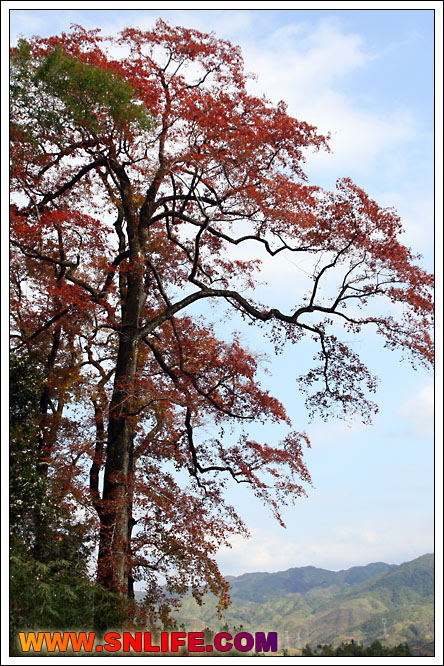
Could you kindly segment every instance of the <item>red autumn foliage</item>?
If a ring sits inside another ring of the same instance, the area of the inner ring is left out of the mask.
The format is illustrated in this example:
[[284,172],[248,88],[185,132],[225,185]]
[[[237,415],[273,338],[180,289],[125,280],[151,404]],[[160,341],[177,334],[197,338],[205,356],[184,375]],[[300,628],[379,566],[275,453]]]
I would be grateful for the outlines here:
[[[233,533],[245,533],[243,522],[223,497],[227,481],[249,484],[280,520],[279,507],[304,493],[302,483],[311,481],[301,454],[307,435],[291,431],[280,444],[251,441],[245,430],[232,442],[229,425],[268,421],[290,424],[283,405],[259,385],[257,359],[237,338],[228,343],[220,340],[209,322],[186,311],[198,301],[220,303],[249,322],[263,324],[277,346],[309,336],[316,346],[319,365],[298,381],[302,390],[313,390],[307,406],[328,417],[337,405],[340,414],[359,413],[366,422],[376,407],[367,395],[375,390],[375,381],[359,358],[330,330],[339,323],[356,334],[365,325],[376,328],[389,347],[404,349],[415,362],[431,362],[432,277],[415,264],[417,257],[400,243],[401,223],[395,211],[381,208],[346,177],[332,193],[306,183],[303,167],[305,149],[328,149],[327,140],[311,126],[288,115],[284,102],[275,106],[247,93],[241,53],[227,41],[159,21],[153,31],[127,29],[114,39],[75,26],[69,34],[23,43],[12,52],[11,208],[13,348],[34,354],[45,369],[47,380],[41,402],[42,457],[60,480],[61,493],[97,516],[99,537],[98,579],[109,588],[131,596],[134,578],[146,580],[148,606],[164,618],[169,601],[159,589],[159,575],[165,575],[170,593],[192,589],[197,598],[209,588],[227,604],[227,588],[213,557]],[[250,293],[259,282],[260,253],[313,256],[313,274],[306,295],[287,312],[255,301]],[[257,248],[250,259],[234,258],[233,247]],[[199,437],[199,428],[212,424],[212,437]]]

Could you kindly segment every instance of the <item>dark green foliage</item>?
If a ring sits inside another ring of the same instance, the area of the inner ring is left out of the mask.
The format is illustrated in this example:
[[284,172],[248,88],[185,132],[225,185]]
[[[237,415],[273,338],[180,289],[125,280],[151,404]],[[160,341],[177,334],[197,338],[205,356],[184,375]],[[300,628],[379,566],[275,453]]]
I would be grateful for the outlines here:
[[13,540],[20,542],[25,549],[33,546],[33,529],[36,516],[43,520],[50,511],[50,490],[47,480],[38,473],[36,468],[38,456],[38,441],[39,431],[37,423],[42,377],[35,362],[28,357],[18,358],[12,355],[10,359],[10,535]]
[[143,106],[139,104],[133,89],[117,72],[71,57],[58,45],[49,53],[43,56],[33,57],[29,44],[22,38],[11,60],[11,117],[20,118],[21,122],[12,124],[11,132],[18,135],[23,143],[31,144],[36,152],[45,155],[47,140],[62,149],[76,141],[106,140],[112,134],[130,135],[135,128],[139,132],[152,129],[153,123]]
[[430,641],[426,642],[417,641],[417,642],[409,644],[412,656],[418,657],[419,656],[435,656],[435,645],[434,641]]
[[[92,629],[95,608],[99,608],[104,626],[121,626],[126,612],[115,596],[88,578],[87,565],[91,545],[87,538],[87,526],[68,515],[66,508],[57,503],[50,476],[37,471],[39,430],[38,423],[42,376],[34,359],[11,355],[10,360],[10,616],[11,640],[14,647],[18,630],[55,629]],[[38,559],[35,555],[35,522],[45,527]]]
[[314,652],[308,644],[302,651],[302,656],[307,656],[320,657],[324,656],[333,657],[345,657],[360,656],[364,657],[381,656],[412,656],[409,648],[406,643],[402,643],[394,647],[383,646],[379,641],[375,641],[369,646],[365,647],[359,643],[352,641],[348,643],[341,643],[341,645],[335,648],[330,645],[318,645]]
[[39,402],[39,393],[42,381],[42,375],[32,357],[17,357],[11,353],[10,360],[10,421],[11,425],[21,425],[30,427],[32,424],[32,419],[37,415]]
[[136,103],[131,86],[113,72],[98,67],[67,56],[60,46],[56,46],[52,53],[45,57],[35,73],[34,78],[35,84],[42,83],[46,92],[61,102],[64,106],[62,115],[59,108],[54,110],[55,121],[60,122],[69,117],[75,125],[86,128],[93,132],[98,132],[102,115],[110,116],[114,122],[117,129],[123,130],[132,122],[137,122],[140,128],[149,128],[151,124],[144,108]]
[[41,416],[39,411],[40,399],[43,387],[43,374],[39,369],[37,362],[31,357],[17,357],[11,354],[10,361],[10,533],[12,549],[19,558],[26,558],[36,551],[35,546],[37,525],[40,529],[39,538],[43,543],[39,544],[39,562],[62,561],[69,561],[74,569],[85,569],[85,564],[89,551],[86,534],[87,526],[69,516],[69,507],[60,505],[58,494],[53,486],[54,480],[43,468],[40,453],[41,433],[38,423]]
[[10,619],[12,629],[59,629],[65,627],[78,627],[80,618],[87,619],[90,614],[93,587],[91,582],[85,577],[80,576],[69,560],[55,559],[46,563],[38,561],[27,553],[19,552],[15,549],[10,558]]

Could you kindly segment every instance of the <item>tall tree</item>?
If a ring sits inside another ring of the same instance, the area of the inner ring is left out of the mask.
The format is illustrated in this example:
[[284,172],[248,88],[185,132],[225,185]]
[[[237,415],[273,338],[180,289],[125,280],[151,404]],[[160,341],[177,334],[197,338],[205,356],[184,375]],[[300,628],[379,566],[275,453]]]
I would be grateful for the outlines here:
[[[414,263],[418,258],[400,242],[401,224],[394,210],[381,208],[348,178],[339,181],[335,193],[307,184],[303,168],[305,149],[328,149],[327,140],[313,127],[288,115],[283,101],[275,106],[248,93],[240,50],[214,36],[158,22],[152,31],[127,29],[114,39],[77,27],[57,37],[21,42],[12,54],[12,213],[14,344],[46,354],[48,388],[46,412],[58,413],[55,398],[82,404],[91,426],[79,451],[91,456],[89,496],[99,519],[98,579],[109,588],[131,596],[133,577],[144,576],[154,597],[159,596],[156,573],[165,572],[174,591],[190,585],[198,596],[202,579],[226,601],[226,589],[214,561],[214,554],[231,532],[245,529],[235,511],[223,501],[226,480],[245,483],[279,515],[279,506],[304,492],[302,483],[311,481],[301,455],[306,435],[291,431],[281,443],[260,444],[243,433],[233,442],[228,439],[227,424],[269,420],[290,423],[283,406],[259,386],[256,356],[235,339],[229,344],[218,339],[213,326],[194,314],[198,301],[220,303],[246,321],[263,325],[277,347],[309,337],[317,347],[315,367],[299,380],[300,389],[308,392],[307,406],[325,415],[357,413],[367,422],[376,407],[369,397],[376,381],[356,354],[332,330],[337,323],[355,334],[368,325],[382,335],[388,347],[405,349],[414,363],[431,363],[432,277]],[[260,276],[260,256],[312,256],[312,273],[306,294],[287,311],[257,302],[251,294]],[[54,461],[58,455],[55,440],[47,436],[46,455]],[[198,438],[198,427],[213,423],[212,438]],[[239,260],[233,249],[244,246],[252,258]],[[190,477],[186,490],[181,487],[184,472]]]

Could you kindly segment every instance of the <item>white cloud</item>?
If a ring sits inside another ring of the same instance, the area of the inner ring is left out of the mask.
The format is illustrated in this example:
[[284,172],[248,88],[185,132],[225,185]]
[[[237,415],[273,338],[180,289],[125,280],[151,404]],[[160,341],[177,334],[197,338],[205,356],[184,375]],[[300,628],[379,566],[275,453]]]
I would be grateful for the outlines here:
[[16,38],[20,35],[38,34],[44,25],[44,13],[38,15],[34,13],[29,14],[24,11],[17,11],[11,10],[11,41],[14,42]]
[[246,68],[258,73],[258,81],[250,85],[256,94],[265,93],[274,102],[284,99],[291,114],[316,126],[324,133],[331,132],[331,146],[333,154],[321,153],[309,158],[309,164],[317,170],[327,170],[335,176],[366,172],[381,155],[416,136],[413,118],[407,109],[397,108],[381,110],[379,114],[363,106],[361,101],[338,91],[336,83],[345,77],[369,66],[376,57],[368,51],[360,35],[344,32],[336,21],[325,20],[315,25],[293,23],[275,31],[263,42],[246,41],[243,46]]
[[247,540],[239,537],[232,538],[232,549],[224,548],[219,551],[218,562],[224,574],[239,575],[246,572],[265,571],[271,572],[284,570],[294,567],[313,566],[334,570],[345,569],[354,566],[361,566],[374,562],[382,561],[398,564],[412,559],[433,550],[433,522],[425,520],[423,516],[418,514],[393,521],[389,518],[372,518],[352,526],[348,525],[337,525],[313,532],[308,539],[301,533],[297,540],[269,535],[260,530],[253,530],[251,538]]
[[416,434],[424,437],[433,436],[434,414],[434,392],[433,385],[427,385],[420,390],[417,394],[405,402],[399,410],[400,416],[409,421],[413,424]]
[[367,425],[357,418],[346,421],[331,421],[326,423],[322,422],[318,422],[310,426],[310,439],[312,448],[318,450],[324,447],[329,447],[333,445],[337,448],[350,446],[350,442],[354,443],[358,434],[365,433],[368,429]]
[[[273,73],[274,77],[269,77],[269,83],[276,82],[275,91],[288,92],[288,86],[280,87],[279,82],[283,74],[297,87],[296,92],[302,98],[306,92],[331,85],[333,81],[366,64],[373,58],[364,51],[362,38],[356,34],[344,34],[335,20],[325,19],[314,26],[308,23],[290,23],[269,34],[255,54],[257,67],[262,72]],[[246,53],[253,52],[256,47],[250,44]]]

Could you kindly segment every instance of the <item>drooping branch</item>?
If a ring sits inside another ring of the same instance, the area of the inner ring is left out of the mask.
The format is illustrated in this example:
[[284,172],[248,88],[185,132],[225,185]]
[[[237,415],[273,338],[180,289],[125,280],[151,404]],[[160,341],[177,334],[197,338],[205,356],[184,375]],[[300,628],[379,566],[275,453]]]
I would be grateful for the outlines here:
[[190,469],[190,473],[194,476],[198,485],[203,488],[204,485],[198,476],[198,473],[203,474],[210,472],[228,472],[237,483],[248,482],[248,479],[241,479],[237,478],[241,475],[240,471],[234,471],[230,466],[212,465],[204,467],[199,463],[193,439],[193,429],[191,423],[191,413],[189,407],[187,407],[185,415],[185,424],[187,435],[187,440],[192,460],[193,467]]

